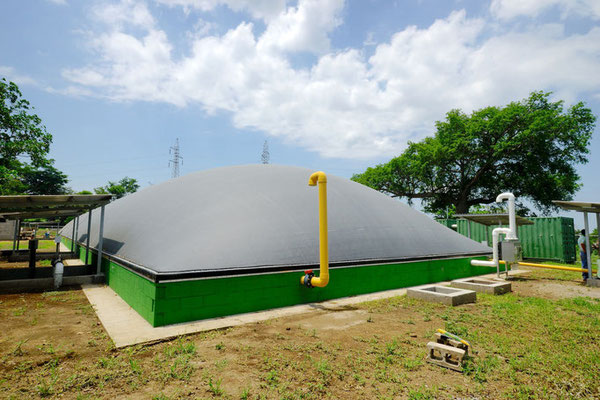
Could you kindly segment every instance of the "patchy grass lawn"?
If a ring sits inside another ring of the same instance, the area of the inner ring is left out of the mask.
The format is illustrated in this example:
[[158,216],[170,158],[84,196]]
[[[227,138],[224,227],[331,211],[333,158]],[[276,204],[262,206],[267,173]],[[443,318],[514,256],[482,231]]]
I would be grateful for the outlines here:
[[[597,375],[600,357],[600,300],[589,296],[570,296],[579,292],[551,293],[557,296],[534,297],[532,288],[548,284],[559,284],[575,290],[589,290],[577,284],[578,274],[572,272],[536,270],[530,276],[513,282],[514,293],[501,296],[478,295],[478,303],[455,308],[398,297],[333,311],[321,311],[190,336],[152,345],[115,349],[82,292],[78,290],[37,294],[0,296],[0,319],[3,328],[0,338],[0,398],[105,398],[158,399],[195,398],[250,399],[374,399],[503,398],[512,399],[541,398],[600,398]],[[438,327],[460,335],[471,342],[476,352],[468,362],[466,372],[462,374],[425,363],[426,345]]]
[[[55,250],[56,245],[52,239],[50,240],[38,240],[38,250]],[[8,241],[0,241],[0,250],[12,250],[13,246],[12,240]],[[28,240],[21,240],[19,243],[19,250],[28,250]]]

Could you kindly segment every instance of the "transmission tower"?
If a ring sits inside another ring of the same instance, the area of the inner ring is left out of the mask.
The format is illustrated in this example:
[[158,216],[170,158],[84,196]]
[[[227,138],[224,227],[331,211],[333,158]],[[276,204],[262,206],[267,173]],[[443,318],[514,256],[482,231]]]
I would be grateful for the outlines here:
[[171,146],[169,150],[169,154],[172,155],[172,159],[169,160],[169,165],[172,169],[171,178],[175,178],[179,177],[180,172],[179,171],[180,160],[183,166],[183,157],[181,157],[180,152],[179,140],[180,139],[176,138],[176,142],[174,146]]
[[261,157],[262,164],[269,164],[270,162],[270,154],[267,140],[266,139],[263,145],[263,151]]

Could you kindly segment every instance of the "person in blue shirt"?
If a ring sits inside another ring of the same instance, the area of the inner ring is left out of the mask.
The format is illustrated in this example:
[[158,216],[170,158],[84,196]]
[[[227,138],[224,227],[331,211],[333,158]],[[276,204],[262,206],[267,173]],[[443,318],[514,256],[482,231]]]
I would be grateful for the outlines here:
[[587,282],[588,276],[587,251],[586,246],[586,238],[585,236],[586,232],[584,228],[582,231],[581,229],[581,234],[578,240],[578,246],[580,253],[582,269],[584,269],[587,271],[583,272],[582,273],[582,277],[585,283],[586,280]]

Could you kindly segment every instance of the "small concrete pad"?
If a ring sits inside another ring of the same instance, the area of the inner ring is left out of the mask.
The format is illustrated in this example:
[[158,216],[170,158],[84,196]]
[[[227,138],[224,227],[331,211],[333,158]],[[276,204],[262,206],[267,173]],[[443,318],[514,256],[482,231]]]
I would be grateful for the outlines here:
[[489,279],[474,277],[476,278],[468,278],[453,280],[451,283],[452,286],[458,288],[472,290],[476,292],[483,293],[499,295],[513,291],[510,282]]
[[599,279],[595,277],[592,277],[586,280],[588,281],[586,282],[588,287],[600,287],[600,279]]
[[432,302],[436,302],[454,306],[463,304],[476,302],[476,293],[471,290],[459,289],[437,285],[431,285],[415,288],[407,289],[407,295],[410,297]]
[[86,264],[81,260],[82,259],[76,258],[74,259],[67,259],[63,260],[63,264],[66,266],[82,266]]

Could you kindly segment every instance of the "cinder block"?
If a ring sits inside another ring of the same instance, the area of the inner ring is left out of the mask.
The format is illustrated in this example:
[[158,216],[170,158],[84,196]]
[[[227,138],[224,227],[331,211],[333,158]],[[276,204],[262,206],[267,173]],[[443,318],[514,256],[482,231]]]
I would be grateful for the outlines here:
[[476,301],[476,293],[471,290],[459,289],[436,285],[429,286],[418,288],[411,288],[407,290],[407,295],[410,297],[432,302],[436,302],[454,306],[467,303],[472,303]]
[[450,346],[434,342],[430,342],[427,344],[428,352],[428,356],[427,361],[440,366],[462,372],[462,364],[466,353],[465,350],[460,349]]
[[453,280],[451,283],[452,286],[458,288],[472,290],[476,292],[482,293],[493,294],[498,295],[506,293],[511,292],[511,283],[504,281],[498,281],[489,279],[481,278],[466,278],[462,279]]

